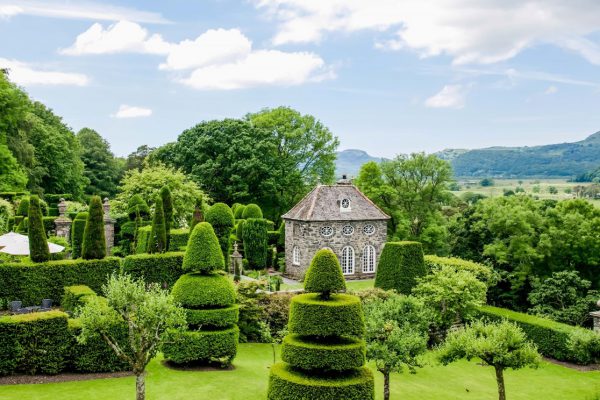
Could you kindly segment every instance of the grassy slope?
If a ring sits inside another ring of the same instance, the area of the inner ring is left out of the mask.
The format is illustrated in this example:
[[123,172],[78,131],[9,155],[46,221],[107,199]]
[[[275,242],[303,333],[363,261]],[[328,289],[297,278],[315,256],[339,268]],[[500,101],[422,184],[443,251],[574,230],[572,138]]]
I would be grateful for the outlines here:
[[[194,398],[221,400],[261,400],[265,398],[268,381],[268,368],[272,361],[271,346],[266,344],[241,344],[234,371],[212,371],[208,372],[176,371],[165,368],[158,359],[149,364],[147,380],[147,394],[149,400],[186,400]],[[462,361],[445,367],[430,362],[415,375],[405,374],[392,376],[392,399],[413,400],[441,399],[446,400],[471,399],[475,400],[497,398],[493,371],[489,368],[480,366],[473,362]],[[545,362],[538,370],[507,371],[506,375],[507,395],[510,400],[540,399],[551,400],[594,400],[600,392],[600,372],[579,372]],[[121,378],[51,384],[0,386],[0,400],[21,400],[25,399],[48,400],[54,399],[69,400],[114,400],[134,398],[134,378]],[[377,399],[381,399],[382,385],[381,375],[377,373]]]

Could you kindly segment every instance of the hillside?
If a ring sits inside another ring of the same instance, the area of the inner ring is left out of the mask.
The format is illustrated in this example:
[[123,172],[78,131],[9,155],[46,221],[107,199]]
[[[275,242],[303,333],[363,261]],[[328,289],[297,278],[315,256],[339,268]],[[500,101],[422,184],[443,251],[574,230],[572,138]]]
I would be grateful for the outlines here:
[[364,151],[355,149],[349,149],[337,152],[336,167],[336,176],[341,177],[344,173],[350,177],[356,177],[358,174],[361,166],[365,163],[372,161],[380,162],[383,158],[373,157]]

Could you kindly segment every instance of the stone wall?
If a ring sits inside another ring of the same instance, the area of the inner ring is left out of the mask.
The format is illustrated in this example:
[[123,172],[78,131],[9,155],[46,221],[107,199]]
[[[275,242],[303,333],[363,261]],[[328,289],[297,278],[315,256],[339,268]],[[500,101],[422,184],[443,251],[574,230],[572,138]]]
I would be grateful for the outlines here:
[[[342,249],[346,246],[351,246],[354,250],[354,274],[346,274],[345,279],[366,279],[375,277],[375,272],[369,273],[363,273],[363,249],[368,245],[372,245],[376,251],[375,268],[387,239],[387,222],[382,220],[370,221],[343,221],[309,222],[286,220],[285,225],[286,244],[285,248],[286,262],[286,275],[296,279],[302,279],[315,253],[322,248],[331,248],[341,261]],[[321,236],[320,229],[325,226],[333,227],[334,233],[329,237]],[[293,264],[293,249],[297,246],[300,251],[300,261],[298,265]],[[363,231],[364,226],[370,224],[375,227],[375,232],[367,236]],[[342,228],[347,225],[352,226],[355,231],[350,235],[343,235]]]

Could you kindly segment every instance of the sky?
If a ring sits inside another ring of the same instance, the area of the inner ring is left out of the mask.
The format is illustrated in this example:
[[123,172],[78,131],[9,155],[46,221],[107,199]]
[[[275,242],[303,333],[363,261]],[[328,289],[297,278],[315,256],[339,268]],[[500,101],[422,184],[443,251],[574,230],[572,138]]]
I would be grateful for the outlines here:
[[74,1],[0,0],[0,67],[10,68],[10,78],[36,99],[48,105],[76,131],[86,126],[96,130],[108,140],[114,153],[123,157],[143,144],[157,146],[175,140],[182,131],[204,120],[243,117],[246,113],[284,105],[320,119],[340,140],[340,149],[362,149],[375,156],[392,157],[397,154],[419,151],[433,152],[448,148],[537,145],[581,140],[600,129],[600,0],[218,0]]

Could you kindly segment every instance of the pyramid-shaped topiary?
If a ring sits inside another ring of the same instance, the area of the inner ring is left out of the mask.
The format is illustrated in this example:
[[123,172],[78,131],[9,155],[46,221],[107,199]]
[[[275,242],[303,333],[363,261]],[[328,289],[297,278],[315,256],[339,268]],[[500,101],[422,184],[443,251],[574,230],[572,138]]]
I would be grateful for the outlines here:
[[104,214],[102,202],[100,196],[92,196],[89,205],[89,209],[83,236],[81,252],[82,259],[103,259],[106,255],[106,244],[104,226]]
[[337,292],[345,289],[345,283],[337,256],[330,250],[324,249],[317,252],[311,263],[305,279],[305,289],[308,293],[292,297],[288,327],[290,333],[284,338],[281,351],[282,362],[273,365],[271,369],[268,393],[268,400],[290,400],[303,399],[326,400],[374,400],[374,382],[372,372],[365,365],[365,342],[361,339],[365,330],[363,313],[360,301],[357,297]]
[[238,307],[235,303],[235,290],[233,284],[223,272],[225,263],[218,239],[211,225],[206,222],[200,222],[194,228],[188,241],[182,268],[189,272],[181,276],[172,288],[173,298],[185,308],[187,316],[188,330],[172,330],[167,333],[168,337],[163,346],[163,352],[166,359],[179,364],[217,362],[228,366],[236,356],[239,333],[237,325],[239,314]]
[[42,213],[40,207],[40,201],[38,195],[32,195],[29,201],[29,207],[28,211],[29,221],[29,227],[28,232],[30,257],[33,262],[42,262],[50,260],[50,254],[48,246],[46,233],[44,227]]

